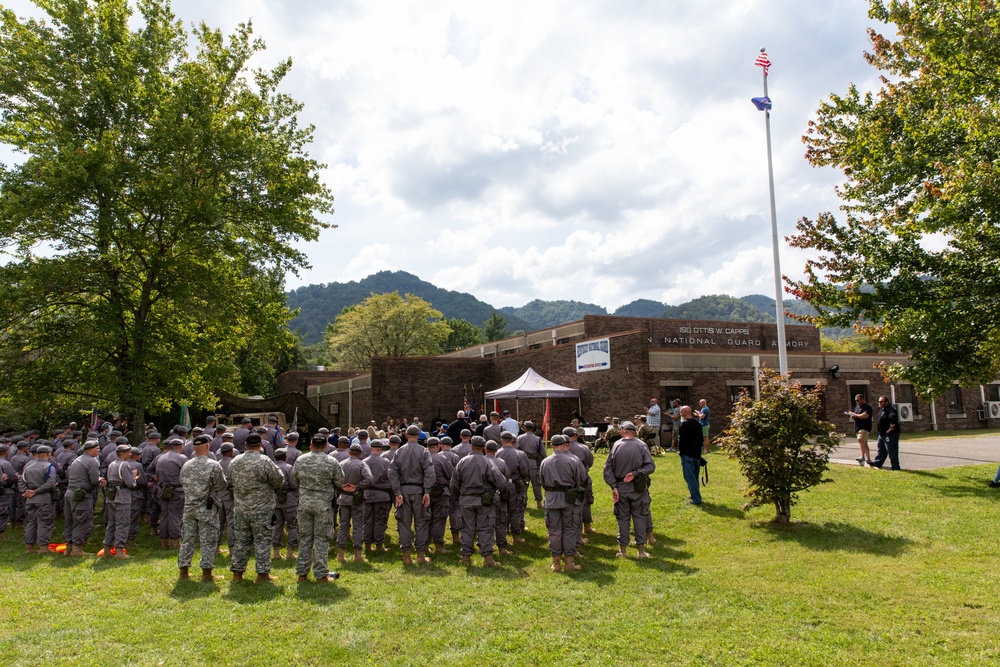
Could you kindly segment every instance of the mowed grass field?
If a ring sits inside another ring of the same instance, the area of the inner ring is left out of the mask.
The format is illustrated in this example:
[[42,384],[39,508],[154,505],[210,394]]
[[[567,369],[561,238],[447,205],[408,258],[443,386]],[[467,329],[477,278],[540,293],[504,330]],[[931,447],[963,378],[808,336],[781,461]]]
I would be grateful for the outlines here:
[[[581,573],[551,574],[541,511],[530,509],[528,542],[495,571],[460,567],[457,553],[434,558],[431,566],[402,568],[397,551],[374,556],[369,564],[340,566],[341,579],[332,585],[297,584],[291,561],[275,562],[276,584],[177,582],[176,554],[160,551],[145,527],[129,561],[24,556],[20,531],[9,531],[0,549],[0,663],[10,665],[569,665],[986,665],[1000,660],[1000,493],[985,486],[996,468],[984,465],[920,472],[893,472],[833,465],[830,482],[802,495],[788,528],[772,527],[770,507],[741,512],[741,478],[735,464],[713,452],[703,508],[688,507],[677,456],[659,455],[652,493],[657,540],[649,561],[617,560],[610,495],[595,465],[597,534],[585,548]],[[228,575],[228,558],[217,558],[217,573]]]

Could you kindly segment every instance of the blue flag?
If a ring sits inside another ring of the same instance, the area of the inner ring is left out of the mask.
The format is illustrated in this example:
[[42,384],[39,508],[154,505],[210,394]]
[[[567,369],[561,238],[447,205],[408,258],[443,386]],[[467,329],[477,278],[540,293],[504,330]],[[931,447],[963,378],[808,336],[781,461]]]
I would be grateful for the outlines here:
[[759,111],[769,111],[772,107],[772,103],[769,97],[757,97],[750,99]]

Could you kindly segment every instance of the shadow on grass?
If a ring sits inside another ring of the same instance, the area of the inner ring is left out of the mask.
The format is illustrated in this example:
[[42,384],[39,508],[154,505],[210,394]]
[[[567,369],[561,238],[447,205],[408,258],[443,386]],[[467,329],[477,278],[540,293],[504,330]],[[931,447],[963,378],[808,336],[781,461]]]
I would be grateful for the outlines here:
[[898,556],[903,554],[912,542],[909,538],[891,536],[881,533],[838,522],[827,522],[821,525],[808,522],[794,522],[784,525],[769,523],[755,523],[755,527],[762,528],[780,540],[797,542],[804,547],[819,551],[844,551],[891,556]]
[[319,605],[330,605],[349,596],[348,591],[339,585],[339,579],[326,584],[318,584],[313,581],[296,584],[295,597],[300,600],[306,602]]
[[201,582],[197,569],[190,579],[184,580],[177,579],[169,595],[173,598],[181,602],[208,597],[219,593],[220,589],[218,580],[211,582]]
[[741,520],[746,518],[746,513],[741,509],[715,503],[704,501],[700,507],[701,511],[714,516],[731,519],[739,519]]
[[908,475],[931,478],[936,479],[945,479],[945,476],[941,474],[932,472],[925,470],[903,470],[898,472],[904,472]]
[[229,589],[222,597],[229,601],[241,604],[255,604],[260,602],[273,600],[283,595],[283,587],[275,582],[265,582],[257,583],[252,580],[256,576],[251,570],[246,573],[247,579],[241,582],[230,582]]
[[955,498],[980,498],[988,500],[1000,500],[1000,490],[988,487],[993,477],[987,478],[979,476],[968,476],[954,483],[946,485],[930,486],[928,488],[945,496]]

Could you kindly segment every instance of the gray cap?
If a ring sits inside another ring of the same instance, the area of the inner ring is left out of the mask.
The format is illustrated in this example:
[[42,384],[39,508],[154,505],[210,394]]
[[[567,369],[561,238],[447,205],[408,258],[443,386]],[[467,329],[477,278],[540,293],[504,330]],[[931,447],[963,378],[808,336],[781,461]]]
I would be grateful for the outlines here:
[[140,448],[132,446],[131,450],[131,454],[134,456],[141,456],[142,452]]
[[569,441],[565,436],[558,434],[551,437],[550,443],[553,447],[560,446],[565,444]]
[[41,454],[47,454],[45,453],[52,454],[52,448],[47,445],[38,445],[37,449],[34,453]]
[[568,426],[562,429],[562,435],[569,437],[577,435],[577,431],[574,427]]
[[453,445],[453,440],[448,436],[442,436],[444,437],[440,438],[440,442],[442,445],[446,445],[450,446]]
[[472,434],[471,430],[467,429],[462,429],[460,433],[460,437],[470,437],[473,435]]
[[246,445],[251,446],[260,445],[262,441],[261,436],[256,433],[252,433],[247,436],[245,443]]
[[625,430],[629,430],[633,432],[637,432],[637,428],[633,422],[629,421],[624,421],[620,423],[620,429],[624,431]]
[[10,446],[6,443],[2,443],[1,445],[0,443],[0,454],[6,453],[8,450]]
[[420,427],[414,424],[412,424],[406,428],[406,436],[419,436],[421,432]]
[[128,438],[124,437],[125,436],[120,436],[115,439],[115,444],[119,445],[128,443]]
[[131,453],[131,446],[127,444],[119,444],[116,448],[116,453],[121,453],[126,452]]
[[288,433],[287,432],[286,436],[286,440],[296,440],[296,441],[300,439],[300,434],[296,431],[292,431]]
[[194,439],[193,444],[197,446],[208,444],[211,442],[211,438],[206,435],[200,435]]
[[485,446],[486,440],[481,436],[476,435],[471,438],[470,443],[473,447],[481,448]]
[[270,421],[278,422],[277,417],[275,413],[272,413],[268,415],[267,421],[272,422]]
[[436,437],[432,436],[427,439],[425,444],[427,447],[436,446],[440,444],[440,439]]
[[360,440],[367,439],[369,435],[367,430],[362,429],[358,431],[356,435],[359,439]]
[[215,415],[211,415],[206,416],[206,422],[217,422],[217,419]]
[[248,417],[243,417],[241,420],[241,424],[251,424],[252,420]]
[[255,432],[261,435],[266,434],[268,431],[266,427],[264,426],[259,426],[255,428]]
[[530,421],[525,421],[523,425],[526,430],[531,430],[535,428],[535,424],[532,421],[528,420]]
[[491,439],[486,442],[486,447],[485,447],[487,451],[498,451],[500,447],[499,443]]
[[370,447],[374,449],[381,449],[385,447],[386,443],[384,440],[376,438],[370,443]]
[[67,438],[62,441],[62,445],[65,447],[70,447],[75,446],[76,442],[75,440],[71,438]]
[[147,434],[147,438],[150,440],[157,439],[161,439],[162,435],[158,432],[156,431],[152,431]]
[[193,435],[200,435],[200,434],[204,433],[204,428],[199,426],[195,426],[197,427],[192,428],[190,432]]
[[221,445],[219,451],[222,452],[226,452],[233,451],[234,449],[234,445],[230,442],[226,442]]
[[401,438],[397,435],[392,435],[389,439],[389,443],[392,444],[401,444]]
[[506,431],[501,433],[501,440],[505,440],[514,441],[516,440],[516,436],[511,432]]
[[354,443],[350,445],[349,451],[352,452],[360,452],[364,451],[360,443]]
[[231,432],[225,432],[221,434],[220,438],[224,440],[230,440],[230,441],[234,438],[234,434]]
[[338,439],[338,445],[350,445],[351,441],[347,436],[340,436]]
[[93,440],[88,440],[82,445],[83,450],[87,450],[99,447],[99,441],[91,439]]
[[188,428],[182,425],[178,425],[174,427],[174,429],[175,433],[180,434],[187,434],[189,430]]
[[274,456],[275,460],[285,460],[287,455],[287,448],[281,447],[274,451]]

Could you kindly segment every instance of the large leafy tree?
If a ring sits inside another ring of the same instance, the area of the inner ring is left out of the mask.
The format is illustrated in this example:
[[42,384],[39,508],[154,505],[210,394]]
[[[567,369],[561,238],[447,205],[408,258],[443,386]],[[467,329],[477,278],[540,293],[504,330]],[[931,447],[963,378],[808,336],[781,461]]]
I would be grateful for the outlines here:
[[801,385],[771,369],[763,369],[760,378],[760,396],[756,401],[747,393],[742,393],[736,404],[728,427],[719,440],[723,452],[738,463],[748,483],[743,495],[748,499],[745,508],[772,505],[775,510],[775,523],[789,523],[792,505],[797,502],[798,493],[827,480],[823,476],[827,469],[830,452],[842,442],[835,432],[835,426],[818,418],[821,408],[822,385],[811,391],[804,391]]
[[283,274],[306,264],[295,242],[314,239],[326,224],[318,216],[332,210],[332,196],[318,178],[319,165],[305,153],[313,131],[296,123],[300,105],[277,90],[291,61],[269,70],[248,70],[248,61],[264,47],[246,24],[227,37],[201,23],[190,36],[162,0],[140,0],[135,18],[126,0],[38,0],[48,18],[22,20],[5,8],[0,14],[0,140],[21,154],[20,163],[0,168],[0,249],[13,258],[0,269],[0,399],[10,404],[94,403],[125,412],[136,423],[142,423],[147,410],[160,410],[179,400],[214,407],[216,390],[265,384],[267,372],[251,366],[250,359],[278,357],[295,343],[285,326],[290,315],[283,302]]
[[467,321],[459,318],[447,318],[445,321],[451,331],[442,346],[445,351],[450,351],[470,347],[485,342],[485,338],[483,330]]
[[442,313],[425,300],[410,294],[401,297],[396,291],[384,294],[373,294],[362,302],[345,308],[327,328],[326,339],[333,357],[342,368],[366,369],[371,367],[371,358],[378,356],[413,356],[439,354],[451,331],[447,323],[442,320]]
[[883,348],[910,352],[912,365],[888,367],[888,376],[907,378],[927,398],[942,393],[954,380],[975,383],[992,380],[1000,370],[1000,275],[1000,63],[1000,13],[994,0],[910,0],[906,2],[871,0],[870,17],[890,26],[890,37],[869,29],[872,46],[866,61],[883,72],[879,91],[863,94],[856,85],[822,103],[804,138],[809,162],[842,170],[846,180],[837,191],[843,202],[840,217],[829,213],[800,221],[792,245],[819,251],[818,257],[807,264],[807,279],[793,284],[793,292],[809,300],[821,312],[814,320],[825,325],[856,325]]

